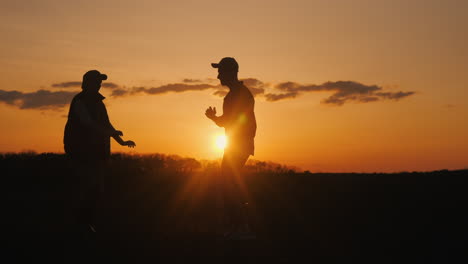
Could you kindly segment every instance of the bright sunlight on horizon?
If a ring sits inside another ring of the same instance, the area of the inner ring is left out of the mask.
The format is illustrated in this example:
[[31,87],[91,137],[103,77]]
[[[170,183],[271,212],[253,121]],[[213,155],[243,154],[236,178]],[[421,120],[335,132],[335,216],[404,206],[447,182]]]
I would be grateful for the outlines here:
[[227,137],[225,135],[221,134],[222,135],[217,135],[215,139],[215,145],[217,150],[221,150],[224,151],[224,150],[227,146],[228,142]]

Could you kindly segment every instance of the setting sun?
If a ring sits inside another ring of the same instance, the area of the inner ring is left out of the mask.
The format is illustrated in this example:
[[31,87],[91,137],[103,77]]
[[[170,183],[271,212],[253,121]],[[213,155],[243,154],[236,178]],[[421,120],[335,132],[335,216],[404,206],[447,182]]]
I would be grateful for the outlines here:
[[218,135],[216,138],[215,144],[217,149],[222,150],[224,150],[226,147],[228,142],[227,141],[227,137],[224,135]]

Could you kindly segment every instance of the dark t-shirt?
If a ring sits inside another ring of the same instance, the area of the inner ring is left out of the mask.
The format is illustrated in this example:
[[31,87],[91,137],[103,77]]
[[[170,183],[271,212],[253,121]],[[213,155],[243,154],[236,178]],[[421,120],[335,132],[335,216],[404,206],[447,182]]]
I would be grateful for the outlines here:
[[228,145],[225,151],[232,151],[254,155],[254,138],[256,134],[256,120],[254,112],[254,106],[255,102],[252,94],[247,87],[242,84],[238,90],[231,91],[225,96],[223,104],[223,115],[216,120],[216,123],[220,126],[224,127],[228,138]]

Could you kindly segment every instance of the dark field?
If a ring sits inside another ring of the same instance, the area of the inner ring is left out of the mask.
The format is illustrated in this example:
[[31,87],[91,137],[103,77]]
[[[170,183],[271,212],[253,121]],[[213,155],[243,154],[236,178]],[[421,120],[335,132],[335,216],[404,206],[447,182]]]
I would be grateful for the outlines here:
[[306,258],[301,263],[320,262],[324,260],[340,260],[349,263],[364,259],[379,263],[419,262],[424,263],[466,263],[468,244],[467,190],[468,170],[382,174],[365,174],[299,173],[277,164],[253,163],[246,168],[246,181],[251,198],[250,217],[258,239],[246,241],[224,241],[218,237],[220,212],[217,194],[218,165],[214,163],[200,163],[196,160],[160,155],[137,156],[113,155],[111,165],[106,176],[105,192],[100,204],[97,234],[71,232],[64,223],[64,213],[69,205],[69,194],[74,187],[70,179],[72,174],[69,161],[63,154],[5,154],[0,156],[3,192],[6,196],[6,210],[2,210],[4,252],[2,259],[25,261],[56,260],[65,263],[127,261],[132,263],[182,260],[218,263],[229,262],[274,262],[297,263],[291,259]]

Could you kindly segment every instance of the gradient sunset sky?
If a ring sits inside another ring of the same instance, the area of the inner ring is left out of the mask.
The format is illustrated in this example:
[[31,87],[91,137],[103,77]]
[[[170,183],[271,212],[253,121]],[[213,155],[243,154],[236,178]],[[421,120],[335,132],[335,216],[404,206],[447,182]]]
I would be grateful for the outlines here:
[[79,84],[85,71],[96,69],[109,76],[102,91],[112,124],[124,133],[124,139],[136,141],[137,147],[131,150],[112,142],[112,152],[175,154],[200,159],[216,159],[223,155],[215,146],[215,137],[224,132],[204,116],[207,106],[215,106],[221,113],[223,89],[216,78],[218,72],[209,65],[227,56],[236,58],[240,65],[239,76],[255,93],[258,126],[254,159],[282,163],[313,172],[394,172],[468,168],[468,15],[468,1],[407,0],[403,1],[357,0],[221,1],[217,0],[181,1],[85,1],[43,0],[38,1],[3,1],[0,10],[0,33],[2,37],[0,53],[0,105],[1,131],[0,152],[18,152],[28,150],[40,152],[63,152],[62,138],[70,100],[80,89]]

